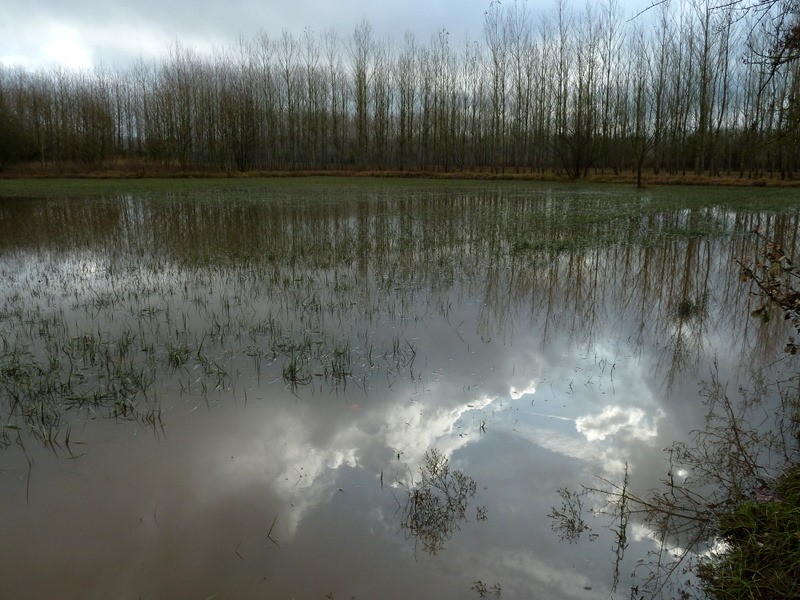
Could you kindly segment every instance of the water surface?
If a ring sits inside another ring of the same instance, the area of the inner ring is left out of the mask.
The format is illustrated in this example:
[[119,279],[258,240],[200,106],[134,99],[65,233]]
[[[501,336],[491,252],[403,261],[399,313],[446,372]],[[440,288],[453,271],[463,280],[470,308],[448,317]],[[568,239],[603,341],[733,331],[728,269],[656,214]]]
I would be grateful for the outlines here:
[[[754,226],[794,248],[798,209],[759,210],[747,191],[644,191],[522,185],[265,181],[246,185],[220,184],[127,192],[99,186],[96,192],[3,198],[0,204],[0,399],[3,409],[0,460],[0,576],[5,595],[17,598],[480,598],[608,598],[612,542],[601,529],[597,540],[580,546],[560,542],[546,514],[559,503],[558,488],[621,477],[627,462],[633,485],[643,490],[655,485],[669,467],[661,449],[703,424],[702,387],[715,373],[732,395],[773,364],[787,333],[778,319],[764,326],[747,317],[752,300],[733,259],[758,252]],[[653,547],[638,526],[629,557]],[[625,573],[618,592],[624,598],[633,582]]]

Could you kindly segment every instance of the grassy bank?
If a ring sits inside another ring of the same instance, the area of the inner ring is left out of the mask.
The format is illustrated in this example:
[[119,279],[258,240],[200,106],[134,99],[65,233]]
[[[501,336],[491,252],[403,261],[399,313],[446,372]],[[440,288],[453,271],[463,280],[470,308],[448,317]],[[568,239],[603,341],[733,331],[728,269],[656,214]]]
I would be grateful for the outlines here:
[[[579,180],[569,177],[565,171],[516,171],[509,169],[500,172],[489,169],[467,171],[415,170],[302,169],[294,169],[261,171],[257,170],[242,172],[218,169],[184,169],[174,166],[132,161],[122,161],[98,167],[90,167],[77,163],[44,164],[36,163],[22,163],[7,165],[0,173],[0,179],[33,178],[143,179],[154,178],[223,178],[242,179],[272,177],[332,177],[469,180],[565,182],[606,183],[628,185],[636,185],[636,172],[631,170],[618,171],[608,170],[590,170]],[[654,172],[650,170],[643,172],[642,180],[645,186],[677,185],[755,187],[800,187],[800,179],[781,178],[778,174],[753,177],[740,173],[706,174]]]
[[[310,176],[303,177],[293,176],[214,178],[201,177],[181,178],[24,178],[0,179],[0,198],[23,197],[113,197],[130,194],[155,194],[159,197],[172,198],[187,195],[195,197],[195,192],[212,193],[230,200],[264,198],[263,194],[288,198],[334,198],[342,199],[356,195],[401,191],[405,194],[447,194],[460,191],[471,194],[485,194],[492,197],[499,193],[515,196],[544,190],[554,200],[569,203],[571,216],[580,221],[592,221],[657,213],[671,208],[723,206],[728,209],[792,212],[800,209],[800,195],[796,188],[779,187],[657,186],[644,190],[638,190],[632,186],[611,183],[600,184],[585,180],[576,181],[472,180],[449,178],[423,178],[323,176]],[[576,212],[575,198],[582,199]],[[348,192],[346,197],[338,192]]]
[[700,573],[710,597],[719,600],[746,598],[777,599],[800,598],[800,465],[793,465],[777,481],[773,490],[758,490],[755,500],[744,502],[720,518],[720,537],[727,544],[719,559],[711,561],[703,566]]

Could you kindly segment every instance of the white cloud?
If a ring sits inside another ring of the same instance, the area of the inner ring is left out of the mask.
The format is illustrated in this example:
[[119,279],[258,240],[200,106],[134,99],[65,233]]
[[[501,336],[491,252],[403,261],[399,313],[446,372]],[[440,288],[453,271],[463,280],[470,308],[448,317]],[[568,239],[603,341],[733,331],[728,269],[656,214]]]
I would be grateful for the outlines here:
[[648,419],[644,410],[638,407],[605,406],[600,414],[582,416],[577,418],[575,422],[577,431],[583,434],[588,441],[600,441],[622,432],[630,438],[643,441],[656,437],[658,433],[657,428],[657,423],[664,415],[663,411],[657,410],[654,416]]
[[77,70],[90,69],[93,65],[91,46],[78,28],[51,22],[46,42],[42,46],[42,58],[46,63],[60,64],[67,68]]
[[524,388],[518,389],[513,386],[510,388],[509,392],[511,399],[516,400],[526,395],[531,395],[535,394],[537,388],[535,380],[531,380]]

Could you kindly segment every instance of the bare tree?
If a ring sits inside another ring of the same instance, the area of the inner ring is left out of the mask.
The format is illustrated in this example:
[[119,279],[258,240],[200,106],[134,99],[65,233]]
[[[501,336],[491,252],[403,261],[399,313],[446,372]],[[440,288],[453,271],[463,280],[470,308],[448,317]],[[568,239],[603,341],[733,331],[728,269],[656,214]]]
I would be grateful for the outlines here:
[[369,150],[369,116],[368,112],[369,96],[369,81],[371,74],[371,60],[373,51],[372,28],[368,21],[362,20],[353,32],[348,49],[351,61],[351,71],[353,82],[354,117],[355,125],[355,135],[354,158],[359,168],[365,168]]
[[500,2],[494,0],[485,14],[484,23],[484,36],[486,41],[488,53],[487,60],[487,69],[489,78],[490,102],[489,157],[492,168],[496,171],[505,169],[507,84],[508,34],[507,27],[508,21],[505,17]]

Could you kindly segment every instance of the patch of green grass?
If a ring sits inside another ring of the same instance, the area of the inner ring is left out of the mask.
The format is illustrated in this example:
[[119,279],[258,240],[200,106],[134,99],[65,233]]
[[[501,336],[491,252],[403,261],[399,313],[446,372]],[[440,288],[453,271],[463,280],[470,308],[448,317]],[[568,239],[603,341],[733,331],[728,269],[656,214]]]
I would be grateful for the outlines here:
[[776,483],[765,499],[744,502],[720,518],[719,533],[728,548],[716,559],[705,563],[700,573],[708,595],[717,600],[731,600],[743,598],[752,598],[781,600],[800,597],[800,465],[793,465]]
[[586,218],[588,213],[619,214],[651,214],[680,207],[720,206],[749,210],[800,210],[800,190],[793,188],[747,188],[720,186],[656,186],[641,191],[626,185],[585,182],[556,182],[426,178],[315,176],[304,177],[274,177],[209,178],[205,177],[107,179],[56,178],[0,179],[0,198],[87,196],[107,197],[145,193],[190,194],[193,201],[199,200],[195,192],[203,192],[202,197],[213,197],[217,194],[234,197],[240,192],[263,190],[268,193],[299,193],[320,192],[323,199],[333,191],[369,192],[374,191],[442,192],[465,191],[489,192],[522,197],[528,194],[547,192],[557,201],[562,194],[565,199],[578,197],[587,209],[574,212],[575,203],[570,204],[570,212],[576,218]]
[[271,193],[305,193],[317,191],[368,191],[397,190],[422,191],[480,190],[504,188],[513,189],[546,189],[554,185],[536,182],[508,182],[440,179],[406,179],[402,178],[309,176],[305,177],[293,177],[193,178],[91,179],[57,178],[6,179],[0,181],[0,197],[95,196],[113,196],[119,194],[165,193],[177,194],[203,192],[203,196],[216,193],[229,195],[261,189]]

